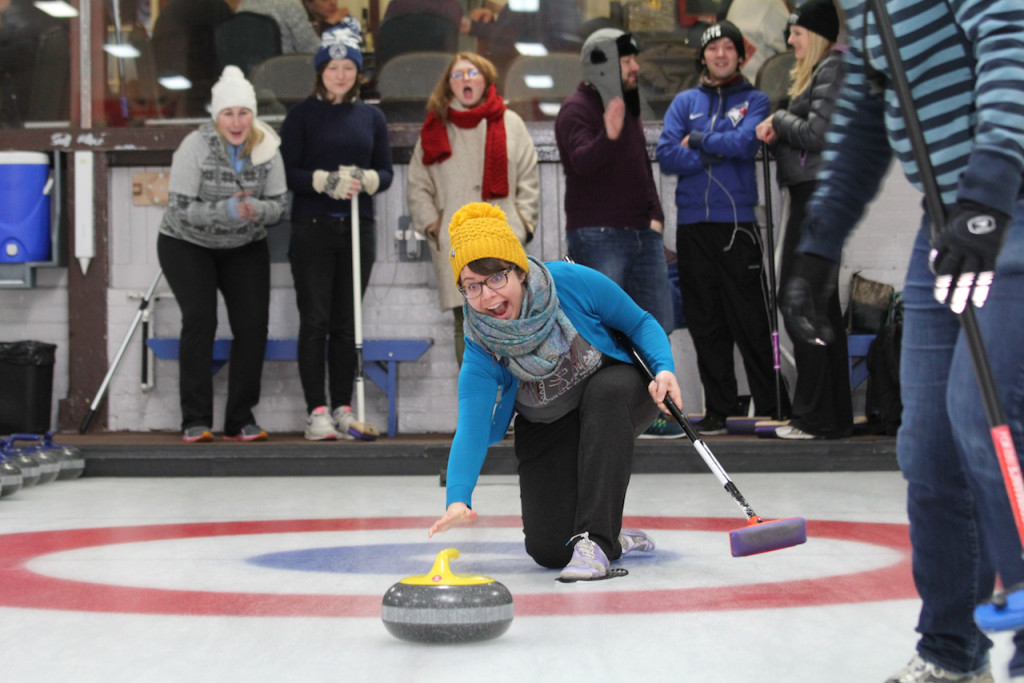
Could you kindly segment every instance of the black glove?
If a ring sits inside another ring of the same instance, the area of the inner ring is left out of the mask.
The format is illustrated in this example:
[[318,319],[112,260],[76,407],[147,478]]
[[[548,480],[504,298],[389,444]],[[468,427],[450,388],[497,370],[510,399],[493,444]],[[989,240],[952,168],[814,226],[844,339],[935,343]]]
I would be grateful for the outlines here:
[[796,254],[791,274],[783,289],[781,300],[781,311],[791,334],[803,342],[823,346],[835,340],[835,333],[827,318],[827,304],[829,299],[835,292],[839,268],[839,264],[824,257],[813,254]]
[[934,238],[929,258],[930,266],[936,277],[934,296],[938,302],[949,306],[954,313],[961,314],[970,300],[978,309],[984,305],[993,279],[996,260],[1003,243],[1010,220],[1010,216],[973,201],[961,201],[956,204],[949,216],[944,230]]

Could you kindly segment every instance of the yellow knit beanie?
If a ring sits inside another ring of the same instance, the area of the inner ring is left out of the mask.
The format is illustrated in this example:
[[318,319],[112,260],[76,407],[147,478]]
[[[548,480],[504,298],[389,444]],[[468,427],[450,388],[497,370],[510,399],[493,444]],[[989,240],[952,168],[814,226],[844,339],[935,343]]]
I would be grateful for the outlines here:
[[498,207],[484,202],[466,204],[453,215],[449,227],[451,250],[449,255],[455,283],[458,285],[461,272],[466,265],[475,260],[486,258],[497,258],[517,265],[526,273],[529,269],[526,253],[507,221],[505,213]]

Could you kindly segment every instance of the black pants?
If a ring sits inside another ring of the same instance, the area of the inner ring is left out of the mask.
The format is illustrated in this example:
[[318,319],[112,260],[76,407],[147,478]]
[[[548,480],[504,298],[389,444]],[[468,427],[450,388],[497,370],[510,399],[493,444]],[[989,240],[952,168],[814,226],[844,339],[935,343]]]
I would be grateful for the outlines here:
[[[848,436],[852,431],[852,407],[847,338],[837,289],[827,303],[828,320],[836,334],[835,342],[824,347],[798,341],[786,325],[792,339],[797,375],[792,407],[792,424],[802,430],[816,435],[837,438]],[[806,182],[789,187],[791,206],[783,247],[780,280],[780,292],[784,287],[792,270],[795,251],[800,238],[800,228],[806,213],[806,206],[815,188],[815,182]]]
[[235,435],[244,427],[255,422],[251,409],[259,403],[262,371],[267,339],[270,284],[270,261],[266,240],[261,240],[233,249],[211,249],[161,234],[157,242],[159,263],[181,309],[182,321],[179,352],[180,399],[183,429],[198,426],[212,426],[213,414],[213,344],[217,327],[218,289],[224,297],[233,339],[228,369],[228,391],[224,430],[225,435]]
[[563,568],[572,556],[572,546],[567,544],[574,535],[587,531],[591,540],[600,545],[609,559],[618,559],[622,553],[618,538],[622,525],[624,502],[632,468],[635,439],[653,420],[658,411],[647,390],[647,383],[633,366],[615,363],[598,371],[586,384],[579,407],[553,423],[535,423],[518,416],[515,425],[515,446],[520,484],[522,515],[527,553],[542,567]]
[[[325,404],[331,409],[350,403],[356,367],[351,229],[349,217],[326,217],[293,222],[289,254],[300,319],[297,354],[300,379],[308,412]],[[374,224],[373,219],[362,219],[360,225],[361,293],[365,293],[369,281],[375,253]],[[325,387],[325,375],[329,376],[330,402],[328,406]],[[327,350],[327,366],[325,371],[325,343]]]
[[[735,345],[740,352],[757,415],[774,416],[777,407],[772,343],[760,238],[751,224],[740,224],[738,229],[731,223],[700,223],[678,226],[676,240],[680,291],[687,325],[695,346],[699,372],[705,395],[706,413],[724,418],[732,413],[738,401],[733,351]],[[789,415],[788,397],[784,388],[781,392],[781,415]]]

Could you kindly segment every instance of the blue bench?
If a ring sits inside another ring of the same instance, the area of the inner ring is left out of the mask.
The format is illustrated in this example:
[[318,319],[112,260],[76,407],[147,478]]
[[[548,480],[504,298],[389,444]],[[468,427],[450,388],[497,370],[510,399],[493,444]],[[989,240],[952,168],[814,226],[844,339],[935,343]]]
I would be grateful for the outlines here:
[[869,377],[866,359],[871,343],[875,338],[876,334],[861,334],[855,333],[848,335],[848,359],[851,390],[856,388]]
[[[397,433],[397,387],[399,362],[418,360],[433,344],[433,339],[364,339],[362,351],[363,369],[365,375],[387,394],[389,404],[388,425],[388,437],[394,437]],[[265,355],[266,360],[297,360],[297,339],[268,339]],[[158,358],[168,360],[177,360],[179,356],[179,338],[149,338],[145,342]],[[215,374],[230,359],[231,339],[215,339],[213,354],[214,363],[212,370]]]

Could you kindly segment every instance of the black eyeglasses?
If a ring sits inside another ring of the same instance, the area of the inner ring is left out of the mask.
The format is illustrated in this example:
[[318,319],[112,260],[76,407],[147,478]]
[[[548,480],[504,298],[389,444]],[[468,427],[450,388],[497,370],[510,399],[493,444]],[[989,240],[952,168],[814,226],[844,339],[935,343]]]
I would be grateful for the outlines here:
[[514,267],[510,267],[506,269],[488,277],[482,282],[474,282],[459,288],[459,290],[466,299],[473,299],[478,297],[482,294],[484,284],[493,291],[497,291],[505,287],[508,282],[508,274]]

